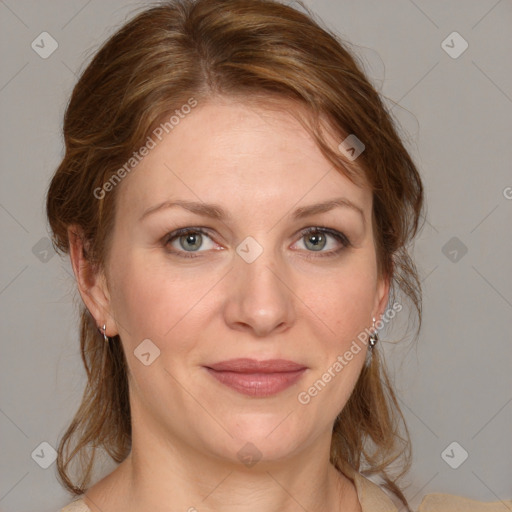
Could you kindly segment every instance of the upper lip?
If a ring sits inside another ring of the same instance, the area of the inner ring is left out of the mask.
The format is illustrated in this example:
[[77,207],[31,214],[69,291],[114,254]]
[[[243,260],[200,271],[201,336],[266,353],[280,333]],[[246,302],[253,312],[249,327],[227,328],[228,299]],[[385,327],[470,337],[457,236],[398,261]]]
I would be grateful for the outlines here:
[[254,359],[246,358],[237,358],[228,360],[213,364],[210,364],[205,367],[218,371],[227,371],[241,373],[281,373],[298,371],[307,367],[300,364],[289,360],[279,359],[271,359],[259,361]]

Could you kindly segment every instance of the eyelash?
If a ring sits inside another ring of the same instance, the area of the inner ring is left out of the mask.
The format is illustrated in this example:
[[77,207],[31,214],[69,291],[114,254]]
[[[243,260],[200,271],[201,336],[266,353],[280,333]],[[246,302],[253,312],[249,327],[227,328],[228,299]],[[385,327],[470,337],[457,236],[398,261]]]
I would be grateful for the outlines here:
[[[343,233],[336,230],[324,227],[317,226],[303,229],[300,233],[299,239],[311,234],[318,234],[318,233],[330,235],[341,243],[341,247],[334,250],[318,252],[316,255],[306,256],[307,258],[328,257],[334,257],[352,245],[347,236]],[[180,237],[189,234],[195,234],[199,233],[207,236],[211,239],[209,232],[202,228],[198,227],[188,227],[176,230],[165,236],[163,242],[164,246],[167,247],[171,242]],[[198,254],[194,254],[195,251],[190,252],[186,251],[179,251],[173,250],[169,253],[185,258],[193,258],[202,257]],[[315,251],[305,251],[311,253]]]

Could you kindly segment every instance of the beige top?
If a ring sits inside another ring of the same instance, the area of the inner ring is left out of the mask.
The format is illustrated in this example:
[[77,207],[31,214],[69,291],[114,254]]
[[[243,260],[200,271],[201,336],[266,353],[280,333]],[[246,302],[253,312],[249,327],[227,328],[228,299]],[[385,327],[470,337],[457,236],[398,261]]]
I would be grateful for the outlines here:
[[[424,496],[417,512],[510,512],[512,509],[512,500],[503,501],[487,502],[476,501],[462,497],[449,494],[437,493],[432,493]],[[354,482],[356,488],[359,501],[363,512],[398,512],[399,509],[384,490],[373,482],[357,472],[351,474],[347,474]],[[60,510],[60,512],[91,512],[88,506],[84,503],[82,499],[77,499]]]

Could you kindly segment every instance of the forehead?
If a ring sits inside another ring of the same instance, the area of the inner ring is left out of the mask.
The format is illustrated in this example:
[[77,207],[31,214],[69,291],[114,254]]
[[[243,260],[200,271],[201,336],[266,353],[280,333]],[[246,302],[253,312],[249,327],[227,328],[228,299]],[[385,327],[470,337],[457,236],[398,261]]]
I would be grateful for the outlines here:
[[[185,199],[229,203],[233,206],[251,206],[264,209],[270,206],[290,206],[306,199],[310,202],[343,194],[367,209],[371,204],[371,195],[368,187],[354,184],[327,160],[309,133],[290,110],[300,108],[296,103],[284,104],[264,104],[224,98],[217,98],[197,106],[159,140],[154,137],[155,145],[123,182],[118,199],[120,209],[128,205],[131,211],[139,213],[156,202],[172,199]],[[325,133],[327,141],[335,148],[338,144],[334,136]],[[300,110],[293,113],[300,115]]]

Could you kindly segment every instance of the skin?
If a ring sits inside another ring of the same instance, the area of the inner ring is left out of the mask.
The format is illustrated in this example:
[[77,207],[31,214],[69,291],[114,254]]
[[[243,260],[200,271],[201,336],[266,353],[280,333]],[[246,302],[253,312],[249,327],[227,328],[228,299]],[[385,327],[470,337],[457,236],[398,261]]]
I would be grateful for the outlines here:
[[[278,110],[234,99],[216,98],[198,106],[167,135],[118,186],[118,205],[106,270],[94,273],[83,258],[79,238],[71,237],[71,258],[82,298],[99,327],[106,323],[108,336],[120,335],[128,362],[133,438],[131,454],[118,468],[87,491],[85,502],[93,512],[194,510],[203,511],[361,511],[353,482],[328,463],[333,422],[352,392],[366,357],[366,345],[307,406],[298,402],[298,393],[307,390],[350,346],[353,340],[385,311],[390,280],[378,277],[372,226],[372,195],[368,185],[358,186],[332,167],[299,122],[283,108]],[[284,358],[309,367],[295,385],[271,397],[247,397],[216,381],[203,366],[236,357]],[[140,219],[145,211],[163,202],[178,200],[215,203],[230,215],[223,222],[178,207],[166,208]],[[346,198],[363,211],[344,206],[296,220],[291,216],[296,209],[336,198]],[[351,243],[346,247],[329,234],[321,241],[319,251],[314,251],[314,235],[300,234],[304,228],[321,226],[343,232]],[[253,263],[247,263],[235,250],[248,235],[254,238],[264,250]],[[146,367],[133,352],[147,338],[160,349],[160,356]],[[187,237],[166,239],[166,235],[181,227],[207,228],[208,234],[187,243]],[[262,455],[252,468],[242,464],[236,455],[250,441]],[[186,258],[178,254],[194,254],[197,258]]]

